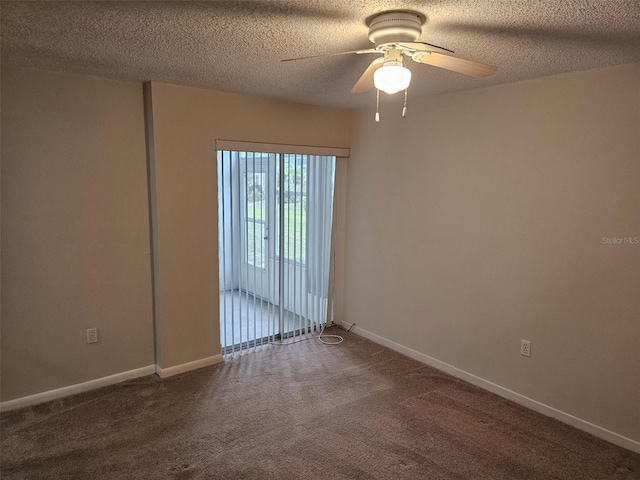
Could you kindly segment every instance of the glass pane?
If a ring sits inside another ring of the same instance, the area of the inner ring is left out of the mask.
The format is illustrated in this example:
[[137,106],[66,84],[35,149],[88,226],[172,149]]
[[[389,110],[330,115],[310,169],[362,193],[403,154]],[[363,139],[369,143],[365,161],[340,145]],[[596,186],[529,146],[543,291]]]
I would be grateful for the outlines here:
[[[306,206],[307,192],[307,155],[284,155],[284,193],[283,197],[284,207],[284,258],[292,262],[305,263],[306,259],[306,243],[307,227],[306,220],[307,210]],[[278,207],[276,217],[276,241],[279,242],[280,226],[279,227],[280,213]],[[280,201],[279,169],[278,168],[277,189],[277,202]]]
[[248,161],[247,172],[244,176],[245,204],[246,232],[246,246],[245,259],[248,264],[264,269],[266,266],[265,244],[266,230],[266,204],[265,200],[266,190],[266,174],[263,172],[251,171],[253,165]]
[[264,247],[265,243],[264,238],[266,235],[265,224],[260,222],[256,222],[249,220],[247,227],[247,263],[260,268],[265,268],[265,249]]

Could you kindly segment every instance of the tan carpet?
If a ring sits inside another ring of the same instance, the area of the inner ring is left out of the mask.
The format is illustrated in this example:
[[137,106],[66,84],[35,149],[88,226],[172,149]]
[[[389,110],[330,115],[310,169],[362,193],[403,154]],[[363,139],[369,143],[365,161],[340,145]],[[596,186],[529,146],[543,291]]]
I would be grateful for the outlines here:
[[164,380],[152,376],[19,411],[2,414],[1,479],[469,479],[640,479],[640,455],[617,447],[472,386],[352,334],[345,334],[346,341],[335,348],[311,340],[284,347],[270,346],[219,365]]

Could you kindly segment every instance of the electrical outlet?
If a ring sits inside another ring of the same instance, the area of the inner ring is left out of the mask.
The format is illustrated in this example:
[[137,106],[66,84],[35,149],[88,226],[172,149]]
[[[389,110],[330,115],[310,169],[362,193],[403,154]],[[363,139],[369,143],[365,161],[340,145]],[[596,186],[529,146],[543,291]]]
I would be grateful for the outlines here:
[[520,352],[522,356],[530,357],[531,355],[531,342],[527,340],[521,340],[521,348]]
[[91,328],[86,330],[87,343],[89,344],[98,342],[98,333],[97,328]]

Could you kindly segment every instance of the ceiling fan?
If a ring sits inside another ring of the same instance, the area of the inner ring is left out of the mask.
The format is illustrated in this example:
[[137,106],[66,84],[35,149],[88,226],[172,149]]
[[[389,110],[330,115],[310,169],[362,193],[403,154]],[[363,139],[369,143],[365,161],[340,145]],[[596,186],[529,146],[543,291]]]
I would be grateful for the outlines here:
[[[390,94],[405,90],[405,100],[402,117],[406,117],[406,105],[407,89],[411,80],[411,71],[405,67],[404,58],[409,58],[416,62],[433,66],[476,77],[483,77],[493,74],[498,68],[494,66],[459,58],[441,52],[455,53],[452,50],[425,42],[416,42],[422,33],[422,26],[427,19],[424,15],[415,11],[396,10],[379,13],[367,19],[369,41],[375,44],[374,48],[345,52],[288,59],[281,61],[291,61],[347,54],[379,54],[383,55],[373,60],[353,87],[352,93],[361,93],[374,89],[378,89],[378,104],[380,90]],[[379,121],[379,113],[376,111],[376,121]]]

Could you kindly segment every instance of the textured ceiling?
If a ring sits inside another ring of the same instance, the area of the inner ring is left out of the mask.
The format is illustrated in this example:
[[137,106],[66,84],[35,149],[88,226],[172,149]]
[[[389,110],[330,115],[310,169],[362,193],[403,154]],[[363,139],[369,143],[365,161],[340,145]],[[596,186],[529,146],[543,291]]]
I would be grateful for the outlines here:
[[351,55],[282,63],[280,59],[369,48],[365,18],[388,9],[409,9],[424,13],[428,19],[420,39],[455,50],[456,56],[498,66],[495,76],[479,79],[409,61],[413,76],[410,97],[470,89],[567,72],[640,61],[640,0],[452,0],[404,1],[347,0],[141,1],[19,2],[1,0],[2,63],[136,81],[150,80],[251,94],[309,104],[348,107],[372,106],[376,93],[351,94],[351,88],[374,56]]

